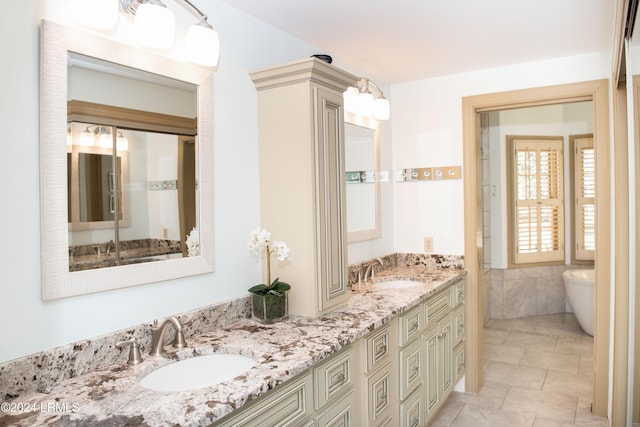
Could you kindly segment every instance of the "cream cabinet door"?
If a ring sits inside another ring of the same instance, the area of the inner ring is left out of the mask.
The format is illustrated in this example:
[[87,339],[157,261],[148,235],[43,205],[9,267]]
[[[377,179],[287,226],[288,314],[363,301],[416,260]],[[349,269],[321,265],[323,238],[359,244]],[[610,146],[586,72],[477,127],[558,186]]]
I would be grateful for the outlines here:
[[428,415],[437,408],[440,402],[439,382],[439,366],[440,362],[439,339],[440,329],[436,324],[424,334],[424,355],[426,371],[426,380],[424,389],[425,393],[426,407]]
[[438,408],[453,389],[453,382],[455,378],[454,366],[453,349],[452,345],[454,337],[454,329],[453,315],[450,313],[432,327],[425,333],[423,341],[423,346],[426,370],[426,383],[425,385],[427,406],[426,404],[427,413],[431,414]]
[[344,302],[347,291],[346,219],[344,132],[343,94],[317,85],[314,89],[315,111],[316,109],[315,185],[319,266],[318,273],[321,293],[320,300],[322,312]]
[[344,157],[344,125],[343,92],[357,81],[357,77],[315,58],[311,58],[252,72],[251,76],[258,91],[258,116],[261,226],[267,229],[275,239],[286,242],[291,250],[291,258],[285,263],[271,262],[272,278],[278,277],[292,286],[289,296],[289,314],[316,317],[347,302],[346,191]]

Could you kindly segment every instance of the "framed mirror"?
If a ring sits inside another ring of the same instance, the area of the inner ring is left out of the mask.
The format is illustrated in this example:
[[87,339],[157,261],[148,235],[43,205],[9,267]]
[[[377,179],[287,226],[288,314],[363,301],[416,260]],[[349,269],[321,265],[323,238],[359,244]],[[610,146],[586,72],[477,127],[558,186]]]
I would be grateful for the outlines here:
[[[213,75],[211,70],[188,64],[72,28],[42,20],[41,34],[41,208],[42,298],[48,300],[114,289],[212,272],[214,268],[212,137],[212,97]],[[191,256],[186,251],[187,231],[200,249]],[[96,142],[90,149],[80,143],[82,134],[90,134]],[[82,256],[89,268],[80,268],[74,260]],[[108,80],[90,80],[97,75],[109,75]],[[128,103],[122,104],[116,99],[127,99]]]
[[376,120],[366,118],[350,113],[345,113],[345,153],[347,216],[347,235],[348,243],[352,243],[379,238],[381,234],[380,205],[379,154],[379,139],[378,124]]

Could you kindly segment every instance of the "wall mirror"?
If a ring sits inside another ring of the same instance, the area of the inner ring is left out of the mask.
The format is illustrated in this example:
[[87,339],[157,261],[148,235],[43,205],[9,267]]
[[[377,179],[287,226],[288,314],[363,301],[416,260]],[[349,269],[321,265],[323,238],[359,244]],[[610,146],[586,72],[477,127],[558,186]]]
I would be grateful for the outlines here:
[[[42,293],[44,300],[60,298],[212,272],[214,267],[213,241],[212,104],[213,75],[210,70],[118,43],[90,33],[44,21],[41,30],[41,153]],[[199,251],[188,252],[186,235],[195,229],[193,236],[199,245]]]
[[379,147],[378,137],[379,139],[378,124],[376,120],[364,118],[348,112],[345,116],[345,158],[346,180],[347,218],[347,237],[349,243],[357,242],[379,238],[381,234],[380,217]]

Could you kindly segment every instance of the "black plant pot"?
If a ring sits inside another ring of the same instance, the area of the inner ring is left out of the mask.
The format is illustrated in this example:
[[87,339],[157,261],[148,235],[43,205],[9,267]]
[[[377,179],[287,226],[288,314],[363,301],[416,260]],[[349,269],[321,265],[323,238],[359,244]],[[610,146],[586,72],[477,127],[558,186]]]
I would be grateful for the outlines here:
[[256,294],[252,294],[251,302],[252,308],[252,317],[259,322],[270,324],[286,318],[288,314],[288,303],[287,294],[286,292],[279,295],[270,294],[264,295]]

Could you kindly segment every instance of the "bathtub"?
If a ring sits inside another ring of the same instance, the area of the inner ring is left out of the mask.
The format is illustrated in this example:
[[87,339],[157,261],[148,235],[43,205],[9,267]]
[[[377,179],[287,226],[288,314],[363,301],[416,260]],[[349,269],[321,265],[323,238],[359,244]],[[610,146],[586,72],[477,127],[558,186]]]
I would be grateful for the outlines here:
[[567,270],[562,274],[567,298],[582,329],[589,335],[593,336],[594,332],[595,304],[595,269],[578,269],[574,270]]

